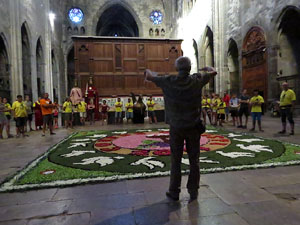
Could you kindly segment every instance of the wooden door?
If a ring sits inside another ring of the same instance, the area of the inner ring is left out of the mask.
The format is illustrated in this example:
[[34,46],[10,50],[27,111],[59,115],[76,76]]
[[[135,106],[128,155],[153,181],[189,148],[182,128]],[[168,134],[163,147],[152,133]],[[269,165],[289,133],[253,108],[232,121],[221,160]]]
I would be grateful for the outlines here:
[[244,40],[242,56],[242,64],[243,68],[242,75],[243,89],[247,89],[249,94],[252,95],[254,90],[258,89],[260,93],[264,98],[267,102],[268,84],[268,74],[267,59],[266,40],[264,32],[260,27],[254,27],[249,30]]

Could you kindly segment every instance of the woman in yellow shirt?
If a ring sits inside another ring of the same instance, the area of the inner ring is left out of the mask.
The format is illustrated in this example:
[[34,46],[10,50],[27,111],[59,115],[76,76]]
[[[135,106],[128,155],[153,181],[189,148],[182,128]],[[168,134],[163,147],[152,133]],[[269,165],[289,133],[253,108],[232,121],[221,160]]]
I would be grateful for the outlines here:
[[213,123],[212,121],[213,125],[217,126],[215,125],[217,125],[218,118],[217,114],[218,106],[220,103],[220,101],[219,94],[214,94],[214,96],[211,102],[212,114],[212,119]]
[[67,129],[70,125],[71,128],[73,128],[72,117],[73,108],[72,103],[70,99],[71,98],[67,98],[63,105],[64,115],[64,120],[65,126]]
[[204,124],[206,124],[206,119],[208,115],[208,117],[211,125],[212,122],[211,121],[211,99],[207,96],[209,95],[203,95],[202,100],[202,113]]
[[251,130],[249,131],[254,131],[255,129],[256,123],[256,119],[258,122],[259,129],[262,133],[263,132],[261,123],[262,109],[262,105],[264,102],[264,101],[263,97],[259,95],[259,91],[258,90],[254,90],[254,95],[251,99],[250,101],[251,109],[251,113],[253,122],[253,126]]

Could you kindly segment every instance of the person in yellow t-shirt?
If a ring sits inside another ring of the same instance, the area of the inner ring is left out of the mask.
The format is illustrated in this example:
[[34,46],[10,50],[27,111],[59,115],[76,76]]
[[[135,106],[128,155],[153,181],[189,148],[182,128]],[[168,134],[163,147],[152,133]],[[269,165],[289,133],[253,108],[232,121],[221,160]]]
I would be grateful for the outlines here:
[[155,104],[155,102],[152,97],[153,96],[150,96],[147,102],[148,112],[149,122],[151,125],[154,120],[154,123],[157,123],[157,119],[154,108]]
[[222,127],[223,126],[222,123],[224,122],[225,118],[225,110],[227,106],[225,102],[221,99],[220,98],[220,103],[219,103],[217,112],[218,116],[219,125]]
[[282,88],[283,90],[280,96],[280,104],[279,102],[281,115],[282,127],[282,131],[279,132],[279,134],[285,134],[286,132],[286,118],[289,121],[291,129],[290,135],[294,135],[294,125],[295,123],[293,118],[293,114],[294,108],[296,101],[296,96],[295,92],[291,89],[290,90],[289,86],[287,82],[285,82],[282,84]]
[[262,133],[263,132],[261,123],[262,109],[262,104],[264,103],[264,99],[263,97],[259,95],[259,91],[258,90],[254,90],[254,96],[250,99],[251,111],[252,118],[253,122],[253,126],[251,130],[249,131],[254,131],[255,129],[256,123],[256,119],[258,122],[259,129]]
[[12,111],[10,103],[9,104],[7,98],[4,97],[3,99],[3,103],[5,107],[5,110],[4,115],[5,115],[7,119],[6,130],[8,138],[13,138],[13,135],[10,134],[10,127],[11,113],[11,109]]
[[25,103],[23,100],[22,95],[18,95],[17,97],[17,101],[14,102],[12,106],[12,109],[14,113],[14,116],[16,123],[17,132],[17,136],[15,137],[19,137],[21,133],[23,137],[25,137],[24,128],[24,127],[26,123],[27,112],[27,108]]
[[72,129],[73,127],[72,118],[73,106],[71,101],[69,97],[67,98],[66,99],[66,100],[63,105],[64,117],[64,121],[66,129],[67,128],[70,126]]
[[119,98],[118,96],[117,101],[115,104],[115,124],[121,123],[122,119],[123,105],[123,101],[122,103],[120,96]]
[[206,117],[208,116],[210,123],[210,124],[212,123],[211,118],[211,98],[208,97],[208,95],[203,95],[202,100],[202,111],[203,121],[205,125],[206,123]]
[[128,101],[125,106],[126,108],[126,114],[127,124],[131,118],[132,121],[133,119],[133,103],[131,99],[132,98],[128,98]]
[[218,117],[217,119],[218,115],[217,117],[218,104],[219,105],[221,100],[220,99],[219,94],[214,94],[214,96],[211,102],[212,114],[212,120],[213,125],[217,125]]
[[87,103],[82,99],[83,100],[79,102],[78,105],[78,111],[80,114],[80,120],[82,125],[85,125],[85,120],[87,115],[86,112],[87,107]]

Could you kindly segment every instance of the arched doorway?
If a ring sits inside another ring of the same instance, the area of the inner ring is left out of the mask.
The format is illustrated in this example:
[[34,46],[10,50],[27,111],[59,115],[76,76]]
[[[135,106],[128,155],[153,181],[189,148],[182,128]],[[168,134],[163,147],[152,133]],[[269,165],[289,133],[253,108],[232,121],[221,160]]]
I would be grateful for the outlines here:
[[67,56],[67,75],[68,85],[68,89],[67,96],[70,93],[72,88],[74,87],[75,83],[75,69],[74,52],[74,47],[72,47]]
[[242,60],[242,69],[243,67],[242,75],[243,89],[247,89],[249,94],[251,95],[255,89],[258,89],[260,93],[264,98],[266,102],[268,98],[268,82],[267,57],[266,44],[266,40],[264,32],[261,28],[257,27],[252,27],[248,32],[245,37],[243,45]]
[[44,57],[42,45],[41,40],[41,38],[39,38],[37,42],[36,51],[36,57],[37,75],[37,80],[38,96],[42,96],[42,95],[45,91],[45,84],[44,67]]
[[31,65],[31,51],[29,38],[28,31],[25,23],[24,22],[21,28],[22,44],[22,71],[23,83],[23,87],[24,95],[29,95],[32,99],[32,92]]
[[[300,94],[300,10],[295,7],[289,7],[284,11],[280,21],[279,30],[279,42],[278,61],[279,81],[287,81],[292,89],[293,89],[298,97]],[[297,98],[297,102],[299,105],[300,101]]]
[[10,67],[9,63],[8,54],[6,48],[5,42],[2,36],[0,34],[0,95],[1,97],[5,97],[10,100],[11,100],[10,79]]
[[230,75],[230,90],[231,94],[234,93],[238,94],[240,90],[240,86],[239,67],[239,54],[237,44],[233,39],[230,39],[229,42],[228,52],[227,56],[228,60],[228,67]]
[[130,37],[138,37],[139,35],[139,30],[136,22],[133,16],[132,15],[126,8],[119,4],[116,4],[109,7],[109,8],[104,11],[99,19],[96,30],[96,34],[99,36],[109,36]]
[[59,73],[57,63],[57,62],[53,49],[51,52],[52,70],[52,74],[53,90],[53,98],[54,100],[58,100],[59,96]]
[[[208,26],[206,30],[206,31],[204,47],[204,65],[207,66],[214,67],[214,47],[213,43],[214,43],[213,37],[213,33],[211,29]],[[215,92],[215,80],[213,79],[211,79],[208,85],[209,92]]]

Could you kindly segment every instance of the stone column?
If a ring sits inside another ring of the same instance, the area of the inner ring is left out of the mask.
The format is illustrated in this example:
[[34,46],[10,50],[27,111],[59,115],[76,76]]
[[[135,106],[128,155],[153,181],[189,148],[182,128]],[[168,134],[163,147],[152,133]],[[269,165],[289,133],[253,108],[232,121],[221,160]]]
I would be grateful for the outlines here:
[[53,87],[52,72],[52,68],[51,49],[51,28],[49,20],[50,5],[49,0],[46,0],[45,3],[45,48],[44,61],[45,59],[45,92],[49,93],[49,98],[53,100]]
[[11,96],[13,102],[15,100],[17,95],[22,94],[23,94],[23,88],[22,67],[22,47],[21,34],[20,17],[19,19],[20,11],[20,0],[15,0],[13,1],[9,1],[10,13],[10,20],[11,24],[10,31],[11,42],[10,49],[11,55],[10,53],[11,59],[10,58],[11,68]]
[[33,102],[37,100],[38,98],[38,94],[37,77],[37,68],[36,51],[36,45],[35,47],[34,42],[32,42],[32,46],[31,51],[32,51],[31,58],[31,75],[32,93],[32,100]]

